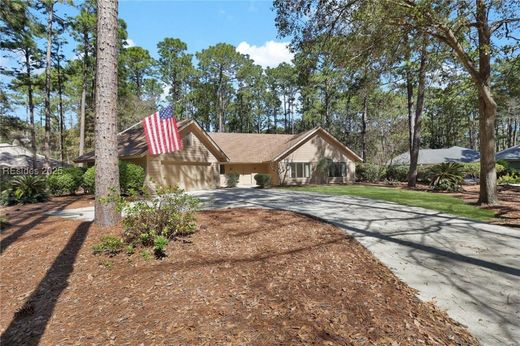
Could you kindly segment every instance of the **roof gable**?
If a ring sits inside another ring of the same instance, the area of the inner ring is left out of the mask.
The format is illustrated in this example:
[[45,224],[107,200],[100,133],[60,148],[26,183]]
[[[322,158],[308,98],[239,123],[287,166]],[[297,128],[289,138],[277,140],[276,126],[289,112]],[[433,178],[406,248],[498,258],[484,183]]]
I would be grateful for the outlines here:
[[320,136],[326,140],[332,145],[338,148],[354,161],[359,162],[364,161],[359,156],[324,129],[320,127],[315,128],[310,130],[302,133],[297,136],[290,141],[285,148],[276,155],[273,159],[273,161],[278,161],[284,158],[289,155],[311,139],[317,136]]

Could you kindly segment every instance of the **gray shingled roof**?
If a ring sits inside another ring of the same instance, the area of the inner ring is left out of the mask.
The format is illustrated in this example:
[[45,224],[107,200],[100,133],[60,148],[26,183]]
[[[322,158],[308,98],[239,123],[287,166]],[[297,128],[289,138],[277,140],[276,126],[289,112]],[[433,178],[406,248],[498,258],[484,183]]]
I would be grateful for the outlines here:
[[[33,155],[31,151],[23,146],[6,143],[0,143],[0,166],[3,167],[17,168],[32,167],[32,163]],[[44,166],[45,158],[43,155],[36,154],[36,167],[40,168]],[[60,162],[53,159],[49,159],[49,162],[52,167],[60,166]]]
[[520,162],[520,145],[518,145],[501,151],[496,154],[496,159],[498,160],[515,161],[519,160]]
[[[421,149],[419,152],[418,164],[437,164],[445,162],[456,162],[465,163],[474,161],[479,159],[479,152],[468,148],[453,146],[454,147],[439,149]],[[409,151],[393,158],[389,163],[390,164],[408,165],[410,162],[410,158]]]

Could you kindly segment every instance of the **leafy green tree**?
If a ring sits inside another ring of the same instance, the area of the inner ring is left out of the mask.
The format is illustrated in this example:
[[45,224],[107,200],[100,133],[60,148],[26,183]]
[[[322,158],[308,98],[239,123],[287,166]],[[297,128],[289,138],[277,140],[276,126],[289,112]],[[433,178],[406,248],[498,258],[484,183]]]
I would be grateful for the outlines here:
[[230,44],[220,43],[196,53],[201,81],[211,86],[212,90],[212,98],[208,101],[212,103],[217,124],[216,129],[220,132],[225,132],[226,116],[230,108],[234,93],[233,83],[236,82],[236,76],[238,69],[243,62],[244,57],[234,49],[236,48]]
[[145,81],[153,72],[154,61],[147,50],[141,47],[133,46],[134,47],[125,48],[122,53],[122,63],[124,64],[131,89],[140,100],[142,96]]
[[188,90],[190,79],[194,73],[194,68],[192,64],[192,55],[187,53],[187,47],[186,43],[176,38],[165,38],[157,44],[159,56],[157,63],[161,81],[169,88],[168,100],[174,107],[176,113],[182,116],[186,116],[186,97]]
[[87,112],[93,113],[94,105],[93,106],[94,94],[94,76],[92,73],[95,65],[96,45],[96,22],[97,18],[96,11],[96,2],[93,0],[86,0],[81,4],[79,13],[72,21],[72,28],[71,33],[77,44],[75,51],[80,58],[82,63],[81,69],[82,81],[78,122],[79,124],[79,155],[83,155],[85,148],[86,124]]
[[27,97],[27,102],[28,116],[30,124],[31,142],[31,149],[33,153],[33,168],[35,168],[37,147],[36,141],[35,118],[34,114],[35,106],[33,97],[35,84],[34,71],[42,66],[40,59],[41,52],[38,48],[34,36],[41,35],[42,31],[36,20],[30,12],[29,3],[7,0],[0,7],[1,22],[0,20],[3,37],[0,41],[0,48],[15,54],[20,54],[23,58],[17,67],[10,69],[2,68],[2,73],[14,78],[10,85],[14,89],[23,90]]
[[[308,41],[325,35],[339,37],[346,35],[354,28],[367,23],[385,29],[375,31],[380,40],[386,39],[384,33],[390,34],[394,31],[415,30],[451,48],[455,59],[460,63],[470,76],[479,94],[478,102],[480,129],[481,174],[480,195],[479,202],[493,204],[497,203],[496,186],[495,153],[495,134],[496,104],[491,88],[491,66],[492,56],[499,46],[510,50],[511,46],[508,42],[514,41],[515,37],[511,34],[520,22],[520,3],[512,2],[484,0],[468,1],[458,1],[455,7],[452,2],[443,0],[431,1],[392,0],[374,1],[370,0],[353,2],[331,1],[324,3],[312,0],[276,0],[274,6],[277,11],[276,23],[282,35],[294,35],[296,42]],[[494,36],[502,39],[493,41]]]
[[295,68],[291,65],[285,62],[278,65],[278,66],[268,70],[267,74],[275,81],[276,91],[281,100],[281,112],[283,115],[283,124],[285,133],[290,133],[294,132],[294,119],[298,89],[297,78],[297,74]]

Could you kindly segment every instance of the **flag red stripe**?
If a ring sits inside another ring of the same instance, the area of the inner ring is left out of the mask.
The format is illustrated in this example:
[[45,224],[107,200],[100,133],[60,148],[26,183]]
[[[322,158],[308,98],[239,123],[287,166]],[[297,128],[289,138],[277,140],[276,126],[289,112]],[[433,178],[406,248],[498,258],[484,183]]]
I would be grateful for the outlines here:
[[166,153],[175,151],[182,150],[183,146],[182,140],[178,130],[176,119],[173,117],[169,117],[163,120],[160,117],[159,111],[143,119],[143,126],[145,131],[145,135],[149,153],[153,155],[157,155],[162,153]]

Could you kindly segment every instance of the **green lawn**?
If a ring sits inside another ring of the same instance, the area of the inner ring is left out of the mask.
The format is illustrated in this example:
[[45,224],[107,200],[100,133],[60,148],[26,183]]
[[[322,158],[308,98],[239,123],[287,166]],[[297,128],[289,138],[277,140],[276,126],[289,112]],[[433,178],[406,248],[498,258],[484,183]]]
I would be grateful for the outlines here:
[[393,202],[404,205],[422,207],[450,214],[481,221],[486,221],[494,217],[495,213],[490,210],[481,209],[477,207],[467,204],[461,199],[444,194],[393,188],[359,185],[308,185],[310,186],[288,187],[296,191],[302,191],[315,192],[332,195],[345,195],[362,197]]

